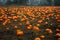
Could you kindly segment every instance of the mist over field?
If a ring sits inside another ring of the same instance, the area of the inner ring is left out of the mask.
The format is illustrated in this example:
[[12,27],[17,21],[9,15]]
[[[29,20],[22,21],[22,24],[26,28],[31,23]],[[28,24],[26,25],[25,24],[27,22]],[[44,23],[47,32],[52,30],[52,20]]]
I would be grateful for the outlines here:
[[13,5],[11,4],[18,5],[23,5],[36,6],[55,6],[55,5],[59,6],[60,5],[60,1],[59,3],[60,0],[4,0],[0,0],[0,5]]

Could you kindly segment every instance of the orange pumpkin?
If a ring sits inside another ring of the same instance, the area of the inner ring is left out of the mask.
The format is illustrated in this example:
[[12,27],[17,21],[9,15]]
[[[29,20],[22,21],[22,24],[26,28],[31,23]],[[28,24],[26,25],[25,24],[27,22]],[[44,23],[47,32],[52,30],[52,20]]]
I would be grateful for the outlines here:
[[60,20],[56,20],[59,22],[60,22]]
[[39,36],[44,39],[46,37],[43,35]]
[[49,20],[48,16],[46,19]]
[[10,30],[10,28],[6,28],[6,30]]
[[14,26],[14,28],[19,28],[16,26]]
[[44,20],[39,20],[38,23],[40,23]]
[[26,28],[29,30],[33,29],[32,28],[32,25],[30,25]]
[[13,16],[13,19],[17,19],[17,16]]
[[52,30],[47,28],[46,31],[50,34],[54,33],[52,31]]
[[60,37],[60,33],[57,33],[56,36]]
[[37,31],[41,30],[37,27],[35,26],[34,25],[33,30]]
[[32,18],[32,20],[35,20],[35,18]]
[[21,28],[22,24],[22,23],[19,24]]
[[60,40],[60,38],[57,39]]
[[5,23],[1,24],[5,26],[7,24]]
[[22,23],[25,19],[23,18],[21,19]]
[[33,40],[42,40],[38,37]]
[[31,23],[28,21],[27,20],[25,24],[28,25]]
[[24,32],[20,30],[17,30],[17,35],[21,36],[22,34],[23,36]]
[[40,26],[40,24],[35,25],[38,26]]
[[59,32],[60,32],[60,31],[57,27],[56,31]]
[[59,14],[55,16],[57,20],[60,19],[60,15]]
[[45,22],[45,24],[48,24],[48,22]]

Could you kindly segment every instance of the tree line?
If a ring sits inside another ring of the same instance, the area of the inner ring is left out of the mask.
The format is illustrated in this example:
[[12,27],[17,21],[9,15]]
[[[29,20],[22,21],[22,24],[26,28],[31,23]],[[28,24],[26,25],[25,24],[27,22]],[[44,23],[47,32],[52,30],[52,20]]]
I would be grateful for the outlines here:
[[[0,5],[6,5],[4,4],[9,5],[13,4],[20,5],[27,5],[27,1],[29,0],[5,0],[7,1],[3,0],[4,1],[0,0]],[[43,5],[43,3],[45,7],[46,3],[50,6],[51,5],[60,5],[60,0],[42,0],[42,2],[38,5]],[[47,1],[45,4],[44,1]],[[32,5],[31,3],[30,5]],[[30,1],[31,1],[32,0],[30,0]],[[2,1],[2,2],[1,3],[1,1]]]

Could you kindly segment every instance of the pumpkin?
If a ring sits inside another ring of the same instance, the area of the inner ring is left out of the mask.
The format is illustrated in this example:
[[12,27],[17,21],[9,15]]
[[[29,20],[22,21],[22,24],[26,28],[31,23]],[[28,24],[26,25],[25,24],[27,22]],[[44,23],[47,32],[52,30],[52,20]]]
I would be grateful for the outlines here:
[[48,24],[48,22],[45,22],[45,24]]
[[39,27],[35,26],[34,25],[33,30],[38,31],[40,30]]
[[6,28],[6,30],[10,30],[10,28]]
[[19,27],[15,26],[14,26],[15,29]]
[[29,30],[32,29],[32,25],[30,25],[26,28]]
[[47,28],[46,31],[50,34],[54,33],[52,31],[52,30]]
[[46,37],[43,35],[39,36],[44,39]]
[[22,34],[23,36],[24,32],[20,30],[17,30],[17,35],[21,36]]
[[60,38],[57,39],[60,40]]
[[48,16],[46,19],[49,20]]
[[32,20],[35,20],[35,18],[32,18]]
[[59,32],[60,32],[60,31],[57,27],[56,31]]
[[23,18],[21,19],[22,23],[25,19]]
[[38,37],[33,40],[42,40]]
[[40,24],[35,25],[38,26],[40,26]]
[[56,20],[59,22],[60,22],[60,20]]
[[13,16],[13,19],[17,19],[17,16]]
[[28,25],[31,23],[28,21],[27,20],[25,24]]
[[38,20],[38,23],[40,23],[44,20]]
[[5,23],[1,24],[5,26],[7,24]]
[[57,33],[56,36],[60,37],[60,33]]

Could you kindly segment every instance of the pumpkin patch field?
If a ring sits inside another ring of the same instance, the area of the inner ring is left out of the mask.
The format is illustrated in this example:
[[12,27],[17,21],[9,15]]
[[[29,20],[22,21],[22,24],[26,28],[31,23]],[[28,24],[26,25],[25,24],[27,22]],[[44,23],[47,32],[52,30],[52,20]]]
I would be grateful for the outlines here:
[[60,7],[39,7],[41,6],[37,7],[31,6],[33,7],[26,6],[28,7],[0,7],[0,40],[60,40]]

